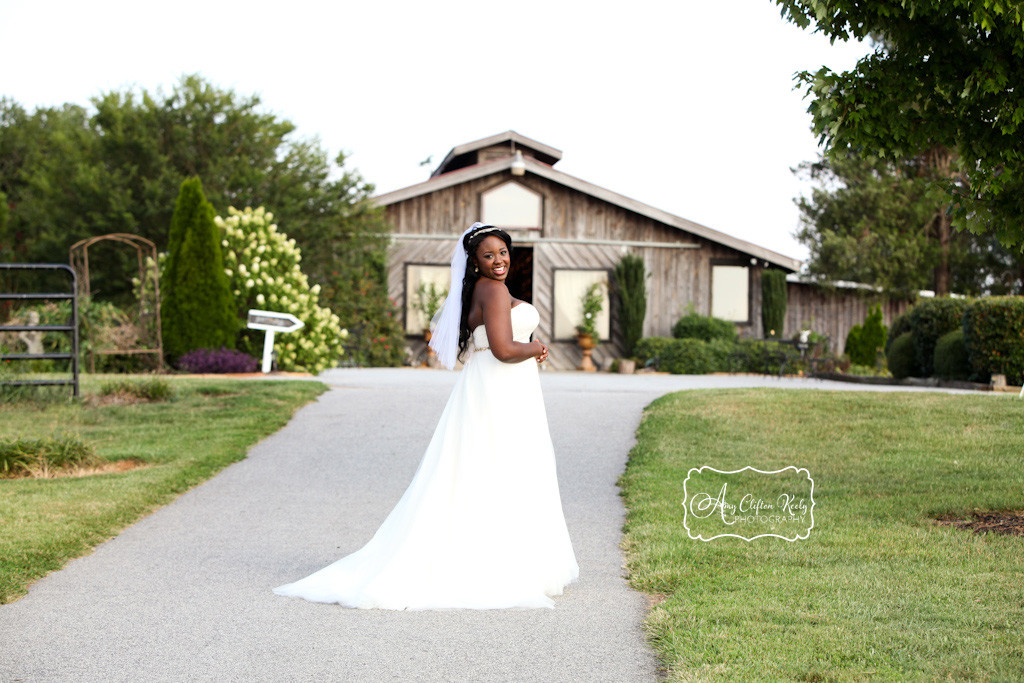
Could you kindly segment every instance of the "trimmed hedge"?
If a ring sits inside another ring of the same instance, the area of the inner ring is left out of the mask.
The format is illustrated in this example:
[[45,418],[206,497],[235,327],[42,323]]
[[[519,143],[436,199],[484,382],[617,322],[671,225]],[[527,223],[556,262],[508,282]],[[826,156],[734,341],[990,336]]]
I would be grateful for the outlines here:
[[1009,384],[1021,384],[1024,379],[1024,296],[1002,296],[984,298],[973,302],[964,310],[963,321],[964,340],[973,378],[982,381],[988,381],[991,374],[1005,374]]
[[674,338],[654,336],[641,338],[634,347],[634,355],[644,364],[651,360],[660,358],[666,347],[674,341]]
[[935,345],[940,337],[961,327],[963,314],[970,302],[964,299],[937,298],[920,301],[909,313],[910,322],[918,367],[924,377],[931,377],[934,373],[934,363]]
[[640,340],[636,347],[636,356],[645,364],[652,360],[659,370],[676,374],[704,374],[714,372],[779,372],[780,354],[787,358],[787,370],[797,370],[795,363],[800,357],[793,347],[775,342],[765,342],[749,339],[742,339],[735,342],[719,339],[708,341],[690,338],[680,339],[661,337],[648,337]]
[[916,353],[911,332],[905,332],[894,340],[889,349],[887,356],[887,365],[890,372],[895,379],[901,379],[911,376],[917,376],[918,372]]
[[729,370],[730,356],[736,349],[736,344],[721,339],[708,342],[691,338],[677,339],[661,337],[649,337],[639,340],[636,346],[636,355],[645,363],[654,360],[659,370],[676,374],[703,374],[711,372],[724,372]]
[[717,339],[721,339],[731,342],[739,340],[735,325],[728,321],[692,312],[680,318],[673,327],[672,332],[674,339],[696,339],[704,341],[711,341]]
[[964,340],[964,330],[960,329],[948,333],[939,338],[935,348],[934,367],[936,376],[944,379],[959,380],[966,380],[970,377],[971,371]]

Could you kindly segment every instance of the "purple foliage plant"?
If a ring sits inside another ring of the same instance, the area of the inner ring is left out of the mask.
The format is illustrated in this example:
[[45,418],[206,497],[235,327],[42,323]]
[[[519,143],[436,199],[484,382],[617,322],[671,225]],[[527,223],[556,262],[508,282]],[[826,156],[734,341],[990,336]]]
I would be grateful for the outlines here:
[[256,372],[259,366],[259,361],[251,356],[242,352],[222,347],[218,350],[202,348],[191,351],[178,358],[178,368],[193,373],[201,374],[208,373],[249,373]]

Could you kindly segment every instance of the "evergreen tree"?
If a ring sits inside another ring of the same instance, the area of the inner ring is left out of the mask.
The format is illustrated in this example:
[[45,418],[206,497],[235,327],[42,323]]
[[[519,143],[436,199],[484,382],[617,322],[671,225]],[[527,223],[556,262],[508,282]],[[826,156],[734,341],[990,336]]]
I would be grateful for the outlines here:
[[762,272],[762,323],[764,336],[782,337],[783,333],[787,302],[786,275],[784,271],[776,269],[769,269]]
[[214,222],[215,214],[213,207],[205,198],[199,177],[193,177],[182,182],[169,230],[169,245],[166,277],[161,282],[161,312],[164,352],[172,361],[190,351],[201,348],[234,348],[236,333],[239,327],[223,263],[219,230]]
[[633,357],[636,344],[642,336],[644,319],[646,314],[646,268],[641,256],[626,253],[615,267],[614,274],[615,287],[614,291],[618,304],[624,357]]

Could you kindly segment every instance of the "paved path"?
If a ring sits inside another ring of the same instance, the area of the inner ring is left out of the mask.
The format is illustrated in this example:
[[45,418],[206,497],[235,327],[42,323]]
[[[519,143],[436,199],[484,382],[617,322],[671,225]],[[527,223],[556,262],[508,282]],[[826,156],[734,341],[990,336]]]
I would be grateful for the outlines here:
[[543,373],[543,383],[567,522],[581,568],[581,579],[556,600],[555,610],[423,611],[356,610],[278,597],[270,589],[322,567],[365,544],[405,489],[415,470],[457,375],[442,371],[393,369],[328,371],[322,377],[333,389],[298,412],[285,428],[253,447],[247,458],[135,524],[91,553],[34,584],[25,598],[0,608],[0,681],[257,681],[326,680],[650,681],[656,678],[656,661],[641,632],[646,597],[627,588],[618,545],[624,513],[615,483],[622,471],[643,407],[656,397],[675,389],[744,386],[889,390],[894,388],[751,376],[622,376]]

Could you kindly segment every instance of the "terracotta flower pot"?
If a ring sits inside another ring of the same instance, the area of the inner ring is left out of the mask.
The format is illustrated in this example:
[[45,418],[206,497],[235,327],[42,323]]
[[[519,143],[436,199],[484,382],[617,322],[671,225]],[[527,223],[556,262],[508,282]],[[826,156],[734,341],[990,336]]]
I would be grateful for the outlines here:
[[582,371],[591,372],[595,372],[597,368],[591,357],[593,350],[596,346],[596,342],[591,335],[579,334],[577,337],[577,341],[583,353],[583,357],[580,365],[577,369]]

